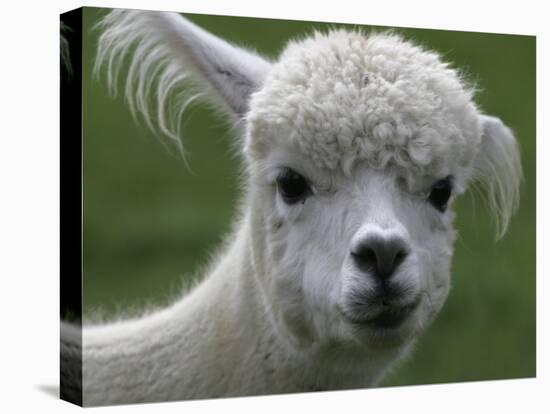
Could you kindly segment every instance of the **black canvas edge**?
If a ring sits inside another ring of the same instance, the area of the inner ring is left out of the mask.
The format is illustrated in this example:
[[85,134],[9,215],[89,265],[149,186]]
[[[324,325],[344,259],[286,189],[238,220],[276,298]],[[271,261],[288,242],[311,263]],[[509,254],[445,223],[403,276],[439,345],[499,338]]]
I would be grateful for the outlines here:
[[[60,399],[82,406],[83,397],[82,388],[82,210],[83,204],[82,171],[82,152],[83,148],[82,117],[83,87],[82,83],[83,25],[83,7],[60,14],[60,26],[63,25],[62,35],[67,40],[70,66],[60,55],[60,314],[61,324],[60,367]],[[71,346],[62,340],[65,335],[71,335]]]

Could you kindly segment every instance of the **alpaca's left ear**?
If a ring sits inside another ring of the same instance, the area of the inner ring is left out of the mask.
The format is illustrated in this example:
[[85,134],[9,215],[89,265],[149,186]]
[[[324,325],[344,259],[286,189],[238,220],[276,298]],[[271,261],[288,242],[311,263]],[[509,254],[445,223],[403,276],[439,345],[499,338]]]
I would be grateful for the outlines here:
[[481,114],[480,121],[482,134],[480,148],[475,163],[474,179],[482,184],[486,189],[489,208],[495,215],[497,222],[497,238],[502,237],[506,231],[511,217],[519,205],[519,188],[522,177],[522,170],[518,145],[512,131],[498,118]]

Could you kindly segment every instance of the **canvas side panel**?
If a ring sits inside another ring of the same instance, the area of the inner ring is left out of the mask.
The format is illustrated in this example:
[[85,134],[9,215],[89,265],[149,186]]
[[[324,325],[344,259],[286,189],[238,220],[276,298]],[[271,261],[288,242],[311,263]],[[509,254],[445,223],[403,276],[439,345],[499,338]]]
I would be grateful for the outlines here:
[[82,46],[83,12],[81,8],[60,15],[61,32],[60,37],[60,164],[60,310],[61,314],[60,379],[60,398],[78,405],[82,405]]

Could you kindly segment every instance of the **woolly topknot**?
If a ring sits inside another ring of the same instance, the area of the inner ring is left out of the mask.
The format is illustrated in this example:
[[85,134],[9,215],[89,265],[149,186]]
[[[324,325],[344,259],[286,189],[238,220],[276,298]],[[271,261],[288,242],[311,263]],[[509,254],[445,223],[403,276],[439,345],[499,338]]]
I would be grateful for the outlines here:
[[261,90],[252,96],[248,121],[247,151],[261,158],[270,147],[283,145],[298,149],[320,167],[330,169],[341,168],[347,172],[358,162],[365,162],[374,168],[381,169],[390,164],[396,166],[407,180],[412,182],[414,176],[423,175],[439,177],[454,173],[459,174],[471,164],[478,149],[480,138],[478,111],[472,100],[474,92],[448,64],[442,61],[436,53],[427,51],[395,34],[377,34],[365,35],[359,32],[338,30],[325,33],[316,33],[307,39],[290,42],[269,74]]

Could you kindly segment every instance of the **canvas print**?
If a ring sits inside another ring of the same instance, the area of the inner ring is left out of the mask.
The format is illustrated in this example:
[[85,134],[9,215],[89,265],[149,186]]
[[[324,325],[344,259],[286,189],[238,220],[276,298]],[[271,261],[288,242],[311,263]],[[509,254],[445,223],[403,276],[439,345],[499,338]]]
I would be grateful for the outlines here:
[[531,36],[369,26],[139,10],[83,8],[61,15],[61,398],[87,406],[358,389],[373,387],[535,377],[535,38]]

